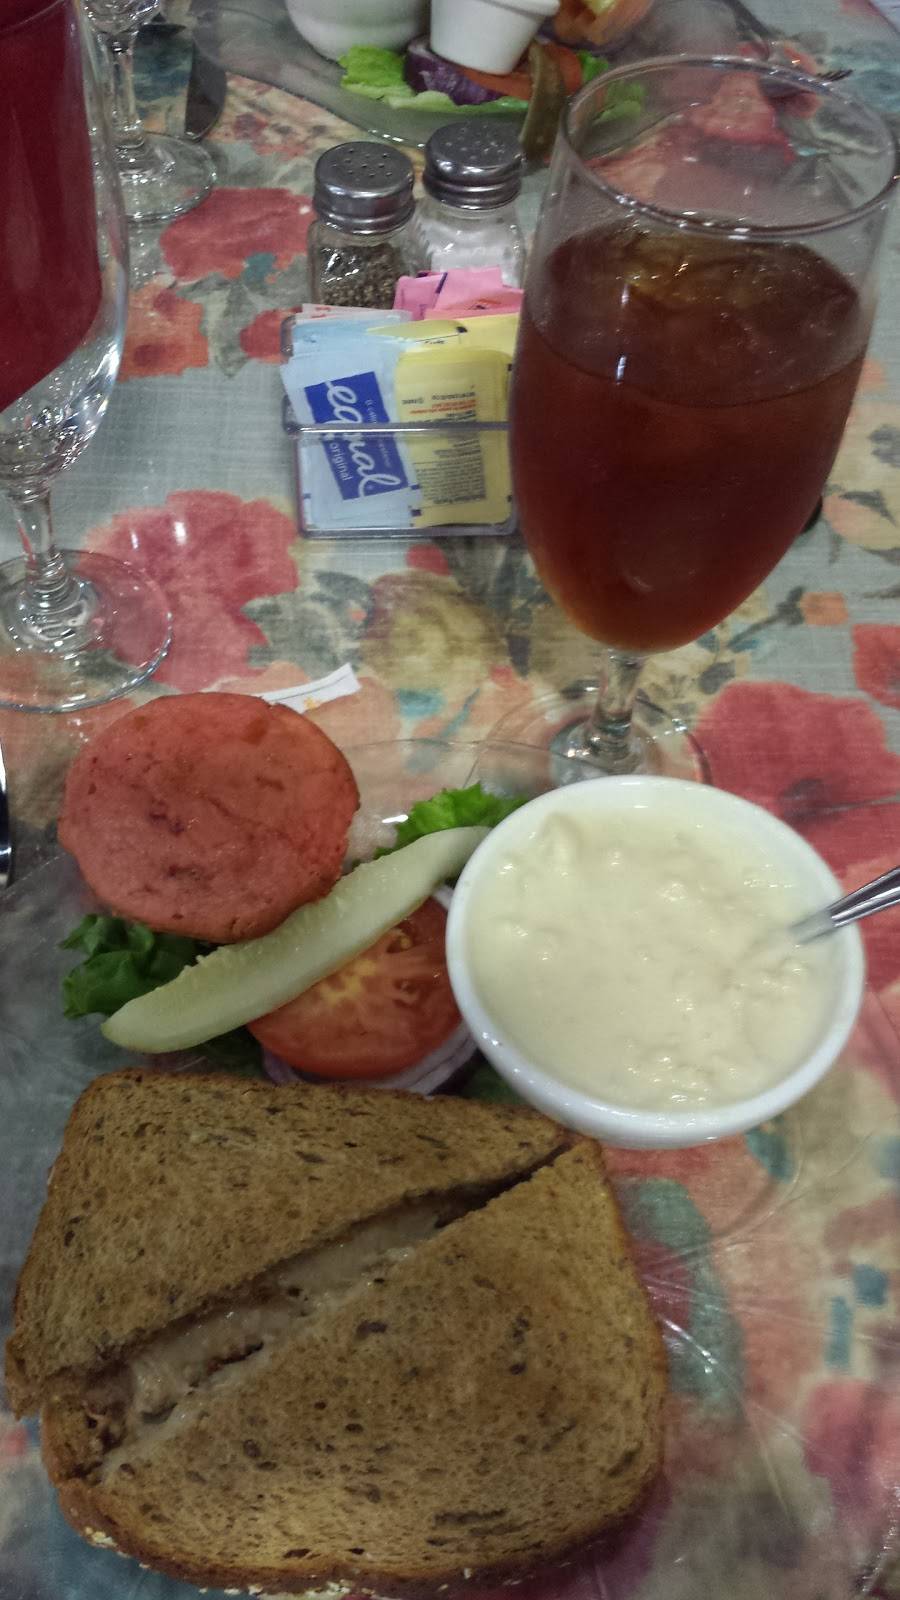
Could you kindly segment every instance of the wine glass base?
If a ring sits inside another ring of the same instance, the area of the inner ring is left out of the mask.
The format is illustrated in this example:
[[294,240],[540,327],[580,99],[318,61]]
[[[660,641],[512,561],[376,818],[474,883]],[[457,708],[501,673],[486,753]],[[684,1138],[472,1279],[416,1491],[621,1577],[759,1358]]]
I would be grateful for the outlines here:
[[[611,775],[610,769],[586,740],[587,727],[601,685],[593,680],[578,680],[563,690],[539,695],[503,718],[491,729],[490,737],[547,749],[554,758],[554,779],[559,786],[566,782],[566,762],[582,764],[593,766],[599,774]],[[660,775],[706,783],[711,781],[704,755],[684,723],[642,695],[638,695],[632,724],[633,760],[627,771]]]
[[201,146],[170,136],[145,134],[138,154],[132,159],[120,158],[119,171],[126,216],[129,222],[136,225],[151,224],[168,221],[194,208],[209,194],[215,183],[215,167],[209,152]]
[[69,712],[96,706],[129,693],[152,675],[166,654],[172,638],[172,618],[165,597],[154,581],[123,562],[90,552],[62,550],[67,568],[79,586],[63,619],[49,629],[30,613],[25,586],[26,564],[22,557],[0,564],[0,709],[53,713]]

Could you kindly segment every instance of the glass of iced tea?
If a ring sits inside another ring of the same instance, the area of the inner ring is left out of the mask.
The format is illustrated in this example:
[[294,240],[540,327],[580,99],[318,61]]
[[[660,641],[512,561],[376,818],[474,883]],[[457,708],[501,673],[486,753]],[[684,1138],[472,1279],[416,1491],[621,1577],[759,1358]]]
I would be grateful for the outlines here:
[[545,587],[579,628],[606,649],[599,683],[570,688],[558,707],[535,703],[505,734],[535,741],[538,728],[562,734],[562,748],[613,773],[678,767],[657,736],[666,719],[634,699],[647,654],[683,646],[720,622],[761,583],[811,517],[832,464],[859,377],[874,312],[876,259],[897,172],[896,142],[881,117],[836,87],[799,73],[743,59],[680,57],[647,61],[602,75],[572,100],[562,120],[529,268],[512,385],[511,438],[514,488],[523,535]]

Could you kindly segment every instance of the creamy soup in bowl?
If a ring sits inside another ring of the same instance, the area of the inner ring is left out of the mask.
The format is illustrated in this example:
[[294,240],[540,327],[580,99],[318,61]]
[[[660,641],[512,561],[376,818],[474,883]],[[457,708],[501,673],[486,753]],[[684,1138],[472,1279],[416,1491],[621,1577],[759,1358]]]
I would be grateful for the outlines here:
[[802,946],[790,938],[789,925],[843,892],[823,860],[797,834],[763,810],[723,791],[670,779],[641,777],[592,780],[540,796],[497,827],[468,862],[454,895],[447,930],[449,971],[458,1003],[484,1053],[523,1096],[561,1121],[613,1142],[642,1146],[680,1146],[745,1130],[784,1109],[821,1077],[847,1042],[865,987],[862,945],[855,928]]

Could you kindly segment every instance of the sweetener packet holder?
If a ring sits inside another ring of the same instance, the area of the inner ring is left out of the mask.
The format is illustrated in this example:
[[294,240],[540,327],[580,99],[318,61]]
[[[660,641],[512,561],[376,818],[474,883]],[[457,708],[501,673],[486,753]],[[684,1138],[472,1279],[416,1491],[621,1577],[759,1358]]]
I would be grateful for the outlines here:
[[[437,377],[423,365],[409,365],[397,379],[398,347],[379,340],[342,356],[342,366],[295,351],[292,317],[282,327],[284,360],[293,362],[283,401],[283,428],[293,442],[299,530],[305,538],[439,539],[449,537],[510,537],[518,531],[512,502],[505,397],[505,364],[494,354],[472,353],[443,368]],[[503,367],[503,386],[497,387],[497,367]],[[295,396],[303,403],[303,416],[297,414]],[[421,416],[423,410],[450,414]],[[380,360],[390,371],[378,370]]]
[[428,444],[430,454],[443,455],[459,460],[460,452],[481,453],[481,439],[500,437],[504,450],[508,445],[508,423],[486,422],[351,425],[302,424],[297,421],[287,396],[283,401],[283,427],[293,442],[299,533],[308,538],[358,538],[435,539],[450,537],[511,537],[517,534],[517,521],[511,503],[506,518],[498,522],[459,522],[448,512],[447,522],[417,523],[414,509],[403,522],[388,513],[380,515],[379,495],[367,496],[368,515],[365,525],[342,526],[316,510],[316,503],[306,486],[313,476],[315,459],[320,472],[324,458],[343,446],[350,458],[368,467],[374,444],[393,449],[399,455],[399,446],[414,441]]

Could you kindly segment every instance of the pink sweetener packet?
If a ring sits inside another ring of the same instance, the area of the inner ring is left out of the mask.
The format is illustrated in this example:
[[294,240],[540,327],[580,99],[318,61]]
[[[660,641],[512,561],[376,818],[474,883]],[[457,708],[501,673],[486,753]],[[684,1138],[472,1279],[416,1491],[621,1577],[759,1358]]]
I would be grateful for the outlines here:
[[482,269],[456,269],[441,273],[423,274],[417,277],[402,277],[398,280],[393,308],[408,311],[414,320],[463,318],[518,311],[523,299],[522,291],[505,285],[499,266]]
[[423,273],[417,276],[401,276],[397,281],[392,309],[407,312],[415,320],[422,320],[435,303],[438,291],[445,274],[435,273]]

